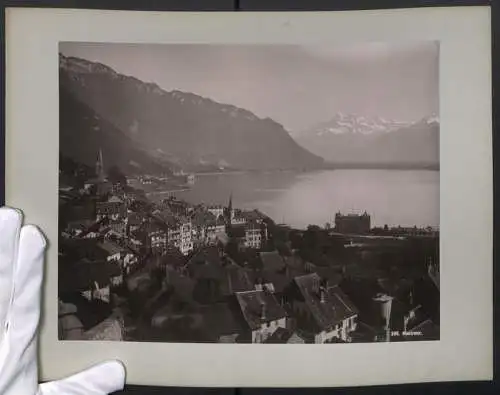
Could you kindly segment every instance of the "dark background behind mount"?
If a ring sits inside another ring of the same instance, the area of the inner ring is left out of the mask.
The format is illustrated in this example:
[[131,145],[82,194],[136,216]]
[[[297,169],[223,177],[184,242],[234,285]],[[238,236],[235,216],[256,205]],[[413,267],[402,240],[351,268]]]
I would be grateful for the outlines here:
[[[89,8],[93,9],[177,11],[335,11],[375,9],[460,6],[469,6],[490,5],[492,10],[493,74],[493,92],[500,90],[500,77],[497,71],[500,67],[500,58],[497,43],[500,38],[500,1],[474,0],[443,0],[439,1],[423,0],[273,0],[93,0],[13,0],[2,1],[0,31],[0,39],[2,50],[0,59],[1,75],[0,84],[2,103],[0,110],[1,127],[0,132],[0,206],[4,204],[5,190],[5,28],[5,7]],[[282,395],[300,394],[315,395],[374,395],[459,394],[500,394],[500,387],[496,379],[492,382],[440,383],[383,386],[371,387],[326,389],[267,389],[263,388],[245,389],[220,389],[129,386],[115,395],[255,395],[259,394]],[[493,93],[493,149],[495,153],[500,147],[496,136],[499,112],[498,107],[498,100]],[[498,300],[498,287],[496,286],[498,278],[496,246],[494,252],[494,299]],[[499,223],[498,211],[495,204],[494,213],[494,245],[500,245],[500,238],[496,230]],[[498,197],[498,158],[494,155],[494,197]],[[495,379],[498,368],[498,333],[495,329]],[[495,302],[495,328],[498,327],[498,308]],[[457,349],[457,357],[467,357],[460,354]]]

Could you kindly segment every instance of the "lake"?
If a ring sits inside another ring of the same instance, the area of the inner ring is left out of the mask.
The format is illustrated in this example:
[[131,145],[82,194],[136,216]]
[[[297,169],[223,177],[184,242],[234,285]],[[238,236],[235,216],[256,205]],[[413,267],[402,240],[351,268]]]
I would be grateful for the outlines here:
[[304,228],[311,223],[323,226],[328,222],[333,225],[335,212],[349,213],[366,211],[372,216],[372,226],[382,226],[386,224],[390,226],[439,226],[439,171],[360,170],[342,170],[317,171],[305,173],[287,172],[213,174],[197,175],[195,184],[191,190],[175,192],[175,196],[193,203],[218,204],[227,204],[231,192],[233,196],[233,207],[245,209],[258,209],[278,222],[283,222],[298,228]]

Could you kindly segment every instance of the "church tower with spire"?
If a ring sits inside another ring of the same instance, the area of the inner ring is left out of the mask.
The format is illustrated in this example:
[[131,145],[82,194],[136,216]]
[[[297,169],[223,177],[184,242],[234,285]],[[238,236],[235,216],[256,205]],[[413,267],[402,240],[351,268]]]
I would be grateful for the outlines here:
[[232,192],[230,193],[228,205],[226,209],[226,219],[228,223],[230,226],[234,218],[234,212],[232,198]]
[[102,149],[99,149],[98,156],[96,164],[96,173],[97,177],[101,182],[105,181],[105,176],[103,158]]

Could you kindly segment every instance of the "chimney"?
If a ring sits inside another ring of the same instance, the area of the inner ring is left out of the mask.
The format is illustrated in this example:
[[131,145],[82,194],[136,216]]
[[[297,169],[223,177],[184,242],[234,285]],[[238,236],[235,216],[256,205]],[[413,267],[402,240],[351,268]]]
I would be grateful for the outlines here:
[[328,283],[328,279],[326,278],[322,278],[321,283],[321,285],[326,289],[324,290],[328,289],[329,284]]
[[326,299],[326,291],[324,287],[322,285],[320,288],[320,301],[321,303],[325,303]]
[[381,321],[381,329],[388,330],[390,329],[390,322],[392,303],[393,298],[391,296],[384,294],[377,294],[373,299],[378,310],[378,314]]
[[265,302],[261,302],[260,307],[260,313],[261,311],[260,317],[262,321],[266,320],[267,312],[266,306]]
[[326,278],[322,278],[319,285],[320,299],[321,303],[325,303],[326,301],[326,295],[328,287],[328,281]]
[[263,289],[263,279],[260,277],[259,276],[256,280],[255,285],[255,289],[259,291],[262,291]]

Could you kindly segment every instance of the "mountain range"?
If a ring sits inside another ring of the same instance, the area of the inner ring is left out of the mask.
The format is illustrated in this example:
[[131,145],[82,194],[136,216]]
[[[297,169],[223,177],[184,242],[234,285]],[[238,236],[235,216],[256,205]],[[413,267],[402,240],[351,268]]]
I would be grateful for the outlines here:
[[295,140],[306,149],[335,165],[392,164],[435,167],[439,165],[439,136],[440,126],[438,118],[432,115],[413,122],[398,121],[381,118],[370,118],[349,114],[338,113],[330,120],[303,131],[291,133]]
[[93,169],[97,161],[99,150],[103,152],[105,166],[108,170],[112,167],[117,167],[122,171],[129,174],[138,173],[169,174],[172,169],[172,164],[153,157],[112,124],[100,116],[88,106],[78,100],[63,87],[60,87],[60,103],[59,128],[60,154],[63,159],[67,158],[79,163],[89,166]]
[[192,171],[223,169],[267,170],[290,169],[311,169],[323,167],[324,160],[298,144],[280,124],[269,118],[262,119],[247,110],[221,103],[187,92],[162,90],[158,85],[120,74],[106,65],[59,54],[59,65],[61,128],[60,149],[62,154],[78,158],[85,163],[94,164],[98,149],[102,148],[106,163],[119,165],[124,172],[145,171],[160,171],[164,168],[180,167]]
[[326,167],[399,166],[439,166],[439,120],[433,116],[411,122],[341,113],[337,113],[329,120],[306,130],[288,133],[280,124],[269,118],[260,118],[251,112],[232,105],[219,103],[192,93],[175,90],[167,91],[154,84],[121,74],[106,65],[60,54],[59,59],[60,103],[60,153],[91,166],[95,164],[99,149],[103,150],[106,166],[117,166],[126,173],[164,173],[180,168],[190,171],[246,170],[276,170],[283,169],[308,170]]

